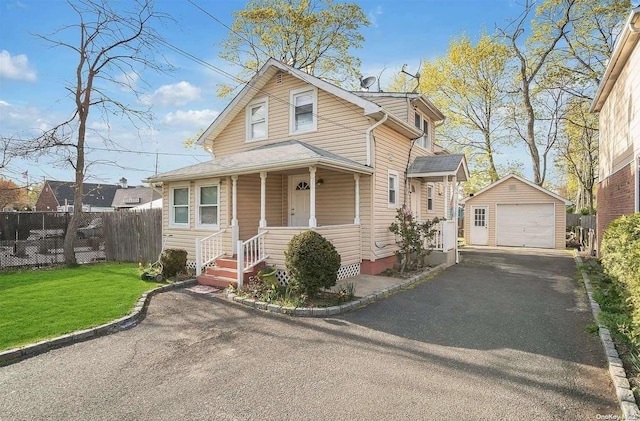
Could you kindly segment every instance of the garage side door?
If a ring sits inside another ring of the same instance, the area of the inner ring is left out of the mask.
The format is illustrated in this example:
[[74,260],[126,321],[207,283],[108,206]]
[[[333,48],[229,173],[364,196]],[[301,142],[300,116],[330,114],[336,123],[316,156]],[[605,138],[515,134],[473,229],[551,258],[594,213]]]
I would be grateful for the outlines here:
[[554,248],[555,244],[554,237],[555,213],[553,203],[542,203],[540,204],[498,204],[496,216],[496,242],[498,246],[534,247],[537,248]]

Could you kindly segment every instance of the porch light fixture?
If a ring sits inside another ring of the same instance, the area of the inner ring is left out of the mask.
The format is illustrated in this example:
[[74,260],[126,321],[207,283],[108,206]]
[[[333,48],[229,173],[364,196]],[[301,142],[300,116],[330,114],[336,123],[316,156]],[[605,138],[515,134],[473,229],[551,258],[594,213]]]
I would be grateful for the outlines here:
[[442,195],[443,193],[443,185],[442,183],[438,183],[437,188],[438,186],[438,195]]
[[323,185],[324,181],[323,178],[319,178],[316,182],[317,187],[318,186]]

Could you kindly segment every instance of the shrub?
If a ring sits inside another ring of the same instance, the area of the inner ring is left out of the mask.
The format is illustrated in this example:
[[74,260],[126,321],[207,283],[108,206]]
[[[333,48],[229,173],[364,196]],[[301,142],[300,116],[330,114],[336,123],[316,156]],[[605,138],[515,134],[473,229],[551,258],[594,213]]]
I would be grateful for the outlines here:
[[161,262],[163,266],[163,274],[165,278],[173,277],[180,273],[184,272],[186,269],[187,251],[182,249],[165,249],[162,254],[161,258]]
[[341,262],[340,256],[332,243],[316,232],[309,230],[294,236],[289,242],[285,251],[285,262],[287,271],[291,279],[291,284],[293,288],[311,297],[315,296],[321,288],[329,288],[336,285],[337,275]]
[[601,247],[602,263],[606,273],[619,282],[628,294],[632,309],[632,318],[635,325],[640,326],[640,213],[625,215],[612,222],[604,233]]
[[441,220],[437,218],[420,223],[415,219],[410,210],[403,208],[397,210],[395,221],[390,225],[389,230],[396,235],[396,243],[399,249],[396,253],[400,261],[400,272],[402,273],[407,269],[411,270],[422,266],[424,261],[424,257],[431,253],[431,244],[437,232],[437,225]]

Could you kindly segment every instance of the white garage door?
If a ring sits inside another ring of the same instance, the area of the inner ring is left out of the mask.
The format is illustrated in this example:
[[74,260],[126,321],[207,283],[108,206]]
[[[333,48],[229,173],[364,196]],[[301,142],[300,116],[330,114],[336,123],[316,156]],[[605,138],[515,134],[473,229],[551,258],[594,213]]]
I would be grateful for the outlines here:
[[496,227],[496,242],[498,246],[534,247],[539,248],[555,248],[554,236],[555,214],[553,203],[542,203],[540,204],[497,204]]

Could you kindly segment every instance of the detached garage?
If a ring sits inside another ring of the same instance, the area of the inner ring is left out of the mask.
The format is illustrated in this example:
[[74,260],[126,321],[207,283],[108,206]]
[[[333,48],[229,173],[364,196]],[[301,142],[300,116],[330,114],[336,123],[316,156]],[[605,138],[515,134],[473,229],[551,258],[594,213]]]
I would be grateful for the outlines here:
[[554,193],[515,175],[511,174],[486,187],[475,194],[460,201],[465,207],[464,230],[465,243],[472,245],[504,246],[565,249],[566,208],[571,202]]

